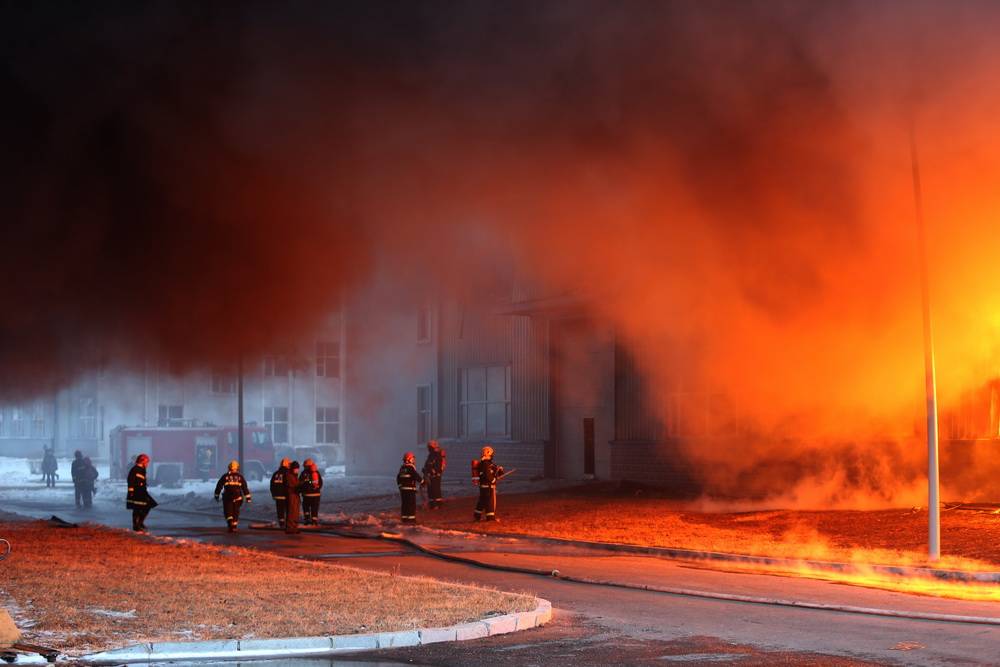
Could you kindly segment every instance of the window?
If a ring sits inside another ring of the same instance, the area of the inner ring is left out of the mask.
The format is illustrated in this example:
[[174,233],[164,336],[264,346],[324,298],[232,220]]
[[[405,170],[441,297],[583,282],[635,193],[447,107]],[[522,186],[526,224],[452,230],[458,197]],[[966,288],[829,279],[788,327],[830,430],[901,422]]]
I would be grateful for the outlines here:
[[430,440],[432,431],[432,398],[430,385],[417,386],[417,443],[424,443]]
[[510,437],[510,394],[511,378],[509,366],[462,368],[459,373],[460,393],[461,431],[464,438],[483,438]]
[[287,377],[289,370],[289,365],[286,357],[277,355],[265,355],[263,361],[263,375],[266,377]]
[[25,436],[25,423],[23,411],[20,407],[11,407],[10,434],[11,437],[19,438]]
[[46,437],[46,404],[42,401],[37,401],[34,405],[32,419],[32,437],[39,438]]
[[429,306],[422,306],[418,309],[417,318],[417,342],[429,342],[431,339],[431,310]]
[[183,425],[183,405],[164,405],[160,404],[158,411],[158,426],[179,426]]
[[316,377],[338,378],[340,370],[340,346],[339,342],[325,342],[321,341],[316,343]]
[[92,397],[80,397],[78,400],[78,435],[82,438],[97,438],[97,405],[96,398]]
[[340,440],[340,432],[339,407],[318,407],[316,410],[316,444],[337,444]]
[[232,394],[236,393],[237,379],[233,370],[231,367],[212,368],[211,383],[211,392],[219,394]]
[[264,408],[264,424],[271,439],[274,444],[288,444],[288,407],[269,406]]

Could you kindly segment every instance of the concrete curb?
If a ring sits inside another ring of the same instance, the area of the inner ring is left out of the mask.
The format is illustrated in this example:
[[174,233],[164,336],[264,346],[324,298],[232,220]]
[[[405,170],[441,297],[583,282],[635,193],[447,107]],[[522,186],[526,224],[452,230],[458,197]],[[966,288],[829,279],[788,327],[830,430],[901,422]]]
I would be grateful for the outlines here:
[[772,567],[803,568],[842,573],[875,573],[900,577],[923,577],[950,581],[984,583],[1000,583],[1000,572],[983,572],[941,569],[937,568],[828,561],[737,554],[664,547],[650,547],[617,543],[576,540],[511,533],[499,533],[495,534],[453,530],[445,531],[419,526],[417,530],[430,534],[458,534],[486,539],[507,538],[543,544],[586,548],[623,553],[650,555],[673,560],[721,562],[736,563]]
[[[416,646],[449,641],[464,641],[539,627],[550,621],[552,616],[552,607],[549,601],[536,597],[536,609],[525,612],[518,612],[451,626],[382,633],[270,639],[225,640],[194,642],[166,642],[146,643],[70,658],[73,662],[92,665],[109,665],[152,662],[214,660],[244,660],[273,658],[330,656],[382,649]],[[32,660],[20,660],[15,664],[37,664]]]

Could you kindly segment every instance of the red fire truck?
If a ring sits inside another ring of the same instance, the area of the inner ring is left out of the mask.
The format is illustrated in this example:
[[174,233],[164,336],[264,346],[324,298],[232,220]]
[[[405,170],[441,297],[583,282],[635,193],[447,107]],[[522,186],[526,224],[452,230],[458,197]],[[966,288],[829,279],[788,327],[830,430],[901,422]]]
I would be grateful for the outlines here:
[[[149,427],[117,427],[110,432],[111,478],[121,479],[126,476],[138,454],[145,453],[151,457],[149,476],[152,484],[172,484],[184,479],[215,480],[226,470],[229,462],[238,458],[237,427],[187,423],[181,426]],[[263,426],[247,425],[244,429],[244,474],[249,480],[262,479],[274,469],[274,448],[268,432]]]

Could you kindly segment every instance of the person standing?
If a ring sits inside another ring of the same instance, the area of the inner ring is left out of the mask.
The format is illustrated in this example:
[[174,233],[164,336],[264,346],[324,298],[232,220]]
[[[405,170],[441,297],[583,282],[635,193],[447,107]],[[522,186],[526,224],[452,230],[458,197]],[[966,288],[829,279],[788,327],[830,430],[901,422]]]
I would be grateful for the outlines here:
[[283,476],[284,490],[286,497],[286,506],[285,525],[284,527],[286,534],[294,534],[299,532],[298,524],[300,509],[299,482],[299,463],[296,461],[292,461]]
[[272,475],[270,482],[270,493],[275,503],[278,523],[278,528],[284,528],[287,511],[287,495],[285,489],[284,477],[288,470],[290,463],[288,458],[283,458],[280,462],[279,467]]
[[99,473],[89,457],[84,457],[81,462],[80,471],[79,493],[82,500],[83,507],[88,509],[92,507],[92,499],[95,492],[95,486]]
[[74,459],[71,465],[71,476],[74,486],[75,505],[78,509],[82,506],[83,492],[83,482],[84,458],[80,450],[74,451]]
[[52,448],[43,448],[44,451],[41,468],[45,484],[47,488],[51,488],[55,486],[55,480],[56,472],[58,468],[58,464]]
[[132,517],[133,531],[147,533],[148,531],[145,525],[145,519],[151,509],[155,507],[157,503],[148,492],[146,477],[146,473],[149,460],[149,456],[143,453],[138,455],[134,465],[128,474],[127,483],[128,487],[126,507],[133,512]]
[[416,524],[416,502],[418,486],[423,482],[422,478],[415,466],[415,456],[413,452],[405,452],[403,459],[403,463],[397,475],[397,485],[399,489],[401,498],[401,523],[406,524]]
[[214,498],[217,503],[220,499],[220,492],[222,494],[224,514],[229,532],[237,532],[238,524],[241,506],[244,498],[248,504],[253,501],[245,478],[239,471],[239,462],[234,460],[229,463],[227,472],[220,477],[215,488]]
[[319,525],[319,512],[323,479],[315,462],[311,459],[306,459],[303,464],[304,468],[299,479],[300,484],[299,488],[302,498],[304,525]]
[[427,444],[428,454],[422,470],[427,488],[429,509],[433,510],[443,506],[442,489],[441,491],[443,473],[446,467],[446,453],[436,440],[430,440]]
[[496,514],[496,488],[497,482],[504,472],[504,468],[494,463],[494,449],[488,445],[482,448],[481,457],[478,461],[473,461],[473,484],[478,485],[479,491],[479,497],[474,514],[474,520],[498,521]]

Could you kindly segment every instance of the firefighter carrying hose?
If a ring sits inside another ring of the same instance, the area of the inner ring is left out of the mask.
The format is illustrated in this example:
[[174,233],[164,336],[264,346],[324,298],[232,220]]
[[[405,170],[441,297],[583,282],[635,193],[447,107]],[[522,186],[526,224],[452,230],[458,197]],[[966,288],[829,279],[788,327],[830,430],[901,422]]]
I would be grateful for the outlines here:
[[406,452],[403,458],[403,463],[397,475],[397,484],[401,497],[401,523],[406,524],[416,524],[417,487],[423,482],[422,478],[415,466],[415,456],[413,452]]
[[311,459],[307,458],[303,464],[303,470],[299,479],[300,484],[299,489],[302,497],[303,525],[319,525],[319,514],[321,494],[323,483],[322,476],[319,472],[316,463]]
[[433,510],[443,506],[443,502],[441,486],[443,473],[446,467],[446,453],[435,439],[427,442],[428,453],[427,458],[423,467],[424,483],[427,487],[429,499],[429,508]]
[[239,462],[234,460],[229,463],[227,472],[221,476],[215,488],[214,497],[217,503],[222,493],[224,514],[226,519],[229,532],[237,532],[240,510],[244,498],[248,504],[252,501],[245,477],[239,471]]
[[287,471],[290,463],[288,458],[282,458],[279,467],[273,474],[270,480],[270,492],[272,497],[275,502],[279,528],[284,528],[287,509],[287,496],[284,481],[284,477]]
[[494,451],[492,447],[488,445],[482,448],[481,459],[472,461],[472,482],[479,487],[479,496],[474,515],[474,520],[499,521],[496,515],[496,486],[499,479],[504,473],[504,469],[493,461]]
[[144,522],[149,511],[158,504],[147,491],[146,472],[150,457],[145,454],[139,454],[127,477],[127,499],[126,506],[133,511],[132,520],[133,530],[137,532],[148,532]]

